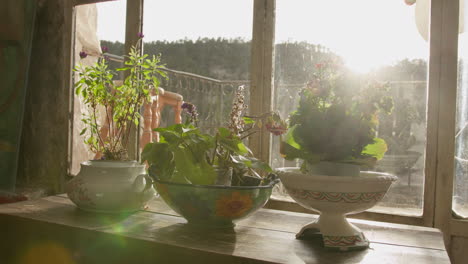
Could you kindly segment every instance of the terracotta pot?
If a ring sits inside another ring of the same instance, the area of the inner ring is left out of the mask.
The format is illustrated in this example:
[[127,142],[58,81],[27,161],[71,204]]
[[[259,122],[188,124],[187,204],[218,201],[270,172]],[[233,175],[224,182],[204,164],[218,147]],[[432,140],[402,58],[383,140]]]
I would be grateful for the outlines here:
[[86,161],[81,164],[80,173],[66,184],[66,190],[69,198],[81,209],[94,212],[114,213],[133,212],[144,208],[148,201],[154,197],[156,193],[152,186],[152,181],[150,177],[145,174],[145,166],[135,161],[127,161],[123,162],[115,161]]

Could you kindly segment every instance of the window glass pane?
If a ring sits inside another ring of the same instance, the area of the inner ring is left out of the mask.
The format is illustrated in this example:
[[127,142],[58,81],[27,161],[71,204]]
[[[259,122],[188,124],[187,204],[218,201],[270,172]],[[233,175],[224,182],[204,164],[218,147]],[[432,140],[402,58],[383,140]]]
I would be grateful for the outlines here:
[[[395,174],[399,178],[382,202],[371,210],[402,214],[418,215],[422,213],[424,176],[424,158],[426,135],[426,91],[428,44],[419,32],[416,24],[415,13],[421,19],[419,31],[428,30],[426,22],[428,9],[421,3],[419,7],[406,5],[404,1],[384,0],[380,1],[366,0],[345,1],[339,0],[322,1],[318,0],[296,0],[293,4],[285,0],[277,0],[275,72],[276,106],[284,117],[296,108],[300,89],[305,87],[314,73],[326,66],[341,65],[350,76],[363,82],[374,80],[390,84],[389,95],[393,97],[395,106],[392,115],[379,115],[380,121],[377,134],[388,142],[388,150],[385,157],[376,164],[375,170]],[[279,145],[276,138],[273,147],[272,163],[274,167],[295,166],[296,162],[284,161],[278,153]],[[279,199],[289,199],[280,187],[275,194]]]
[[454,165],[455,171],[453,201],[453,209],[459,216],[468,217],[468,131],[467,127],[468,125],[468,51],[467,47],[468,43],[468,34],[463,29],[467,16],[463,5],[460,5],[461,12],[460,15],[460,31],[458,47],[458,54],[459,58],[458,69],[458,80],[457,103],[457,115],[455,144],[455,161]]
[[[126,4],[126,0],[122,1],[115,1],[102,3],[77,6],[75,10],[76,20],[75,26],[74,57],[75,65],[81,64],[85,66],[90,66],[96,62],[101,53],[101,45],[109,46],[111,54],[122,54],[123,50],[118,52],[115,48],[119,45],[111,45],[115,43],[123,43],[125,36]],[[81,120],[87,111],[86,107],[83,100],[80,96],[74,95],[73,112],[72,151],[71,173],[75,175],[79,172],[81,162],[94,158],[94,153],[88,150],[88,146],[84,144],[84,135],[79,134],[85,126]],[[78,54],[83,51],[89,55],[85,58],[81,59]],[[77,73],[74,77],[76,82],[78,77]],[[114,68],[119,64],[113,63]]]
[[[253,2],[249,0],[233,1],[201,0],[197,1],[188,1],[182,0],[166,1],[159,0],[155,1],[145,1],[144,14],[145,52],[149,54],[162,54],[162,60],[168,69],[169,79],[160,86],[169,91],[183,95],[184,100],[196,104],[199,114],[199,126],[206,131],[212,131],[215,127],[226,124],[229,114],[235,88],[240,85],[246,85],[247,93],[249,81],[250,47],[252,28]],[[167,108],[162,113],[161,127],[173,123],[173,115],[171,109]]]

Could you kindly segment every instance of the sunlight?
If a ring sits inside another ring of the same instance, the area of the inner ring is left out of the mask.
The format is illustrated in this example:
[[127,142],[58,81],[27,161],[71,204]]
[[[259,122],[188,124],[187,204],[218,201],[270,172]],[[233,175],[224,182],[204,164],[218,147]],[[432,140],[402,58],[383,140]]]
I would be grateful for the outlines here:
[[381,62],[370,56],[349,56],[344,58],[344,62],[345,66],[354,72],[361,74],[364,74],[369,72],[379,67],[379,66],[383,66]]
[[[294,5],[285,0],[277,0],[277,8],[275,43],[303,41],[313,44],[319,44],[340,55],[351,69],[358,72],[367,72],[371,69],[390,64],[403,59],[427,58],[427,44],[418,32],[415,21],[415,5],[409,6],[402,0],[357,0],[353,1],[343,0],[295,0]],[[158,26],[151,26],[145,30],[145,41],[154,41],[158,40],[173,41],[182,39],[213,38],[221,37],[226,38],[243,38],[247,40],[251,39],[251,28],[252,6],[249,1],[243,0],[241,5],[236,1],[228,5],[230,13],[213,12],[227,7],[215,0],[201,0],[194,4],[181,15],[178,6],[180,1],[147,1],[146,6],[145,25],[158,25],[160,21],[172,21],[161,30],[155,30]],[[124,41],[125,14],[117,12],[125,6],[125,1],[104,3],[98,5],[99,12],[98,19],[100,24],[98,34],[101,39],[113,41]],[[208,16],[200,16],[194,9],[214,10]],[[245,14],[244,19],[239,19],[238,14]],[[158,11],[158,16],[152,16],[151,13]],[[225,16],[220,18],[218,14]]]
[[303,41],[324,46],[343,58],[346,65],[354,71],[364,73],[379,67],[392,64],[399,60],[408,59],[427,58],[428,45],[418,32],[414,17],[415,7],[406,5],[404,1],[386,0],[379,1],[367,0],[346,1],[338,0],[321,1],[317,0],[298,0],[298,5],[291,5],[283,0],[278,0],[277,5],[276,43],[281,43],[285,41]]

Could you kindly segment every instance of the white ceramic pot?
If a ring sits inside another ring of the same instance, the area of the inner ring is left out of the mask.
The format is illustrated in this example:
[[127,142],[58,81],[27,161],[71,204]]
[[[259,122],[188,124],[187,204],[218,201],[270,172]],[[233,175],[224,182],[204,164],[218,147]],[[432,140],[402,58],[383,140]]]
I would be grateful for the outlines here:
[[79,208],[87,211],[111,213],[133,212],[144,208],[148,201],[154,197],[156,193],[152,185],[152,180],[145,172],[145,166],[135,161],[127,161],[123,162],[117,161],[86,161],[81,164],[80,173],[66,184],[66,189],[68,196]]
[[343,250],[365,248],[369,247],[369,243],[360,229],[347,221],[346,215],[361,212],[372,207],[383,198],[391,184],[398,178],[389,174],[374,172],[361,172],[359,176],[351,177],[318,175],[306,174],[301,173],[299,168],[278,168],[278,174],[284,187],[292,198],[303,207],[319,212],[321,216],[316,220],[306,225],[297,233],[296,237],[300,237],[308,233],[321,233],[325,247]]
[[308,163],[307,167],[309,174],[318,175],[343,176],[351,176],[355,177],[360,175],[360,166],[352,164],[342,163],[330,162],[323,161],[316,163],[312,164]]

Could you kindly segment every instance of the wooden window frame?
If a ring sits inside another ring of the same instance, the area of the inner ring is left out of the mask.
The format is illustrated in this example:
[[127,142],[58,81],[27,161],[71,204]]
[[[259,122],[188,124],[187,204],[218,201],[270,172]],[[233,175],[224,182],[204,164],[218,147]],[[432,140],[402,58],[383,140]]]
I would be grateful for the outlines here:
[[[452,219],[452,205],[454,170],[455,124],[457,82],[458,38],[458,22],[459,0],[431,0],[429,60],[427,92],[428,92],[427,107],[427,135],[425,159],[425,176],[423,212],[421,216],[408,216],[395,214],[374,212],[369,211],[354,215],[351,217],[363,219],[440,228],[444,232],[446,245],[450,245],[450,237],[454,235],[468,237],[468,220]],[[268,31],[275,28],[275,0],[254,0],[254,35],[257,29],[262,28]],[[254,52],[269,50],[275,51],[271,46],[274,41],[274,33],[264,32],[262,42],[252,41],[252,57],[263,56]],[[262,83],[257,78],[265,79],[274,75],[273,68],[268,67],[259,69],[263,66],[252,63],[251,76],[253,84]],[[301,212],[311,212],[293,202],[270,200],[267,205],[269,208]],[[274,91],[270,83],[263,83],[263,86],[252,85],[252,94],[260,94],[269,96],[261,101],[270,101]],[[255,152],[264,154],[266,150],[265,146],[251,145]],[[263,14],[264,20],[258,21],[255,14]],[[256,45],[264,47],[256,50]],[[267,58],[273,60],[273,55]],[[266,19],[269,15],[273,19]],[[269,109],[263,107],[264,111]]]
[[[452,214],[452,205],[454,170],[455,125],[457,79],[458,41],[458,22],[459,0],[431,0],[428,79],[427,89],[428,95],[427,106],[427,135],[425,159],[425,175],[423,216],[408,216],[386,213],[364,212],[351,217],[363,219],[440,228],[444,233],[446,245],[449,246],[452,236],[468,237],[468,220],[453,219]],[[273,84],[274,64],[275,16],[276,0],[254,0],[251,76],[251,98],[255,98],[250,108],[253,115],[273,110],[274,88]],[[127,0],[126,34],[125,49],[128,50],[143,26],[143,0]],[[265,160],[269,160],[271,149],[271,136],[264,131],[250,138],[250,146],[254,153]],[[267,206],[272,208],[290,211],[309,212],[294,202],[271,200]],[[108,1],[106,0],[74,0],[75,5]]]

